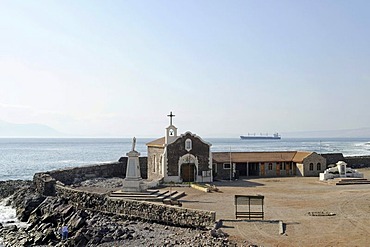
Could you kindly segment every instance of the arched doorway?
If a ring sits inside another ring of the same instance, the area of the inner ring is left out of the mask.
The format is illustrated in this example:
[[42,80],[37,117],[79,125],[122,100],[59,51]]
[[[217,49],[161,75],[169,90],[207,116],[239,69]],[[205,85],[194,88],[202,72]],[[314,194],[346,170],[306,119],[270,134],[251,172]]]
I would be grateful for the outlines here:
[[183,182],[195,182],[196,167],[194,163],[183,163],[181,166],[181,178]]

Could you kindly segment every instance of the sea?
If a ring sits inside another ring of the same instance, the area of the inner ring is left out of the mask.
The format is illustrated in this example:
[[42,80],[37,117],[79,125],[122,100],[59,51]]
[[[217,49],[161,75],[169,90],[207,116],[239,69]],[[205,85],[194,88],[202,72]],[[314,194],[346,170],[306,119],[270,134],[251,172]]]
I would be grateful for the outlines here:
[[[82,166],[117,161],[128,152],[132,149],[132,139],[128,138],[0,138],[0,180],[32,180],[34,173],[39,172],[70,167]],[[311,151],[319,153],[343,153],[344,156],[359,156],[370,155],[370,138],[283,138],[280,140],[242,140],[238,138],[203,138],[204,141],[210,143],[212,152],[230,152],[277,151]],[[0,203],[0,223],[4,224],[15,221],[17,223],[15,216],[15,210],[5,206],[4,201]],[[153,138],[136,138],[136,149],[143,156],[147,156],[147,150],[146,143],[153,141]]]
[[[132,149],[132,139],[128,138],[0,138],[0,180],[14,180],[18,179],[27,180],[32,180],[34,173],[64,168],[96,164],[117,161],[128,152]],[[203,138],[204,141],[210,143],[212,152],[230,152],[276,151],[311,151],[319,153],[343,153],[344,156],[355,156],[370,155],[370,138],[356,138],[352,139],[348,138],[335,139],[285,138],[278,140],[242,140],[238,138]],[[146,143],[153,141],[153,138],[137,138],[135,149],[143,156],[147,156],[147,148]]]

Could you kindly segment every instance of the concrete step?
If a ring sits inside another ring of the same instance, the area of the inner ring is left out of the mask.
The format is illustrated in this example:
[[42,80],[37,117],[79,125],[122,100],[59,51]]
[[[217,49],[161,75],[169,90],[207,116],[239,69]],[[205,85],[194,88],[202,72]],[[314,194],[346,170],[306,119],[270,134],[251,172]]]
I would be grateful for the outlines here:
[[345,179],[341,179],[334,184],[339,185],[347,185],[364,184],[370,184],[370,181],[366,179],[360,178],[356,179],[350,178],[352,179],[343,178]]
[[349,178],[334,178],[335,181],[367,181],[367,179],[365,178],[353,178],[347,177]]
[[175,195],[173,196],[172,197],[173,200],[177,200],[187,195],[186,194],[185,192],[180,192]]
[[170,191],[172,192],[167,191],[167,193],[162,194],[164,195],[158,196],[163,200],[164,199],[171,198],[179,192],[175,191]]
[[158,195],[159,191],[157,190],[149,190],[142,192],[127,192],[123,191],[119,190],[121,191],[117,191],[110,193],[109,197],[156,197]]
[[138,200],[143,201],[158,202],[162,202],[167,199],[170,200],[174,201],[186,195],[185,192],[171,191],[162,191],[154,190],[156,191],[140,192],[133,193],[131,192],[129,193],[121,191],[112,192],[109,196],[109,197],[119,199],[123,199]]

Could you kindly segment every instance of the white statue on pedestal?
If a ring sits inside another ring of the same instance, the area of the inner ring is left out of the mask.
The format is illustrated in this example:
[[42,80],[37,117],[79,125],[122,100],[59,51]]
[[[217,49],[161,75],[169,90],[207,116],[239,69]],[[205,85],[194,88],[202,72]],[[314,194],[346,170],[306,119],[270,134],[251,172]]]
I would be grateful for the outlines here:
[[121,190],[128,192],[140,192],[146,190],[145,185],[142,180],[140,170],[140,166],[139,159],[140,153],[136,151],[135,152],[136,139],[134,136],[132,143],[132,149],[131,151],[127,153],[128,158],[126,170],[126,177],[123,182],[123,189]]

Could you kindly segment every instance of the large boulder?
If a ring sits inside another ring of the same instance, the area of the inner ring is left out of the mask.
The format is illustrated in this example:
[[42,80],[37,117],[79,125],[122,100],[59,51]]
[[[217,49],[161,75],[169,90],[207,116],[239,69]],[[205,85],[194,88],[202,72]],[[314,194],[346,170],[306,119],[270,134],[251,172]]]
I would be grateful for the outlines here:
[[33,195],[30,197],[24,198],[23,202],[20,202],[17,200],[18,201],[16,207],[16,213],[19,220],[23,222],[27,222],[31,213],[45,200],[45,197],[40,195],[39,195],[35,194],[37,195]]

